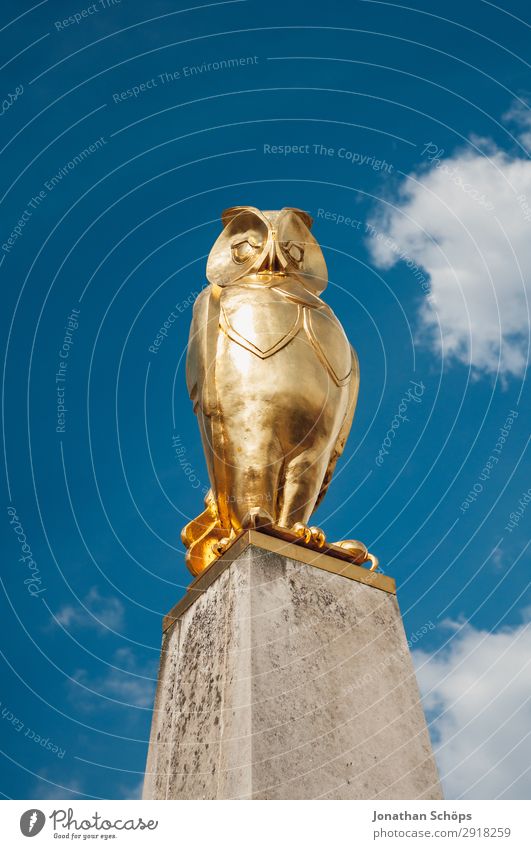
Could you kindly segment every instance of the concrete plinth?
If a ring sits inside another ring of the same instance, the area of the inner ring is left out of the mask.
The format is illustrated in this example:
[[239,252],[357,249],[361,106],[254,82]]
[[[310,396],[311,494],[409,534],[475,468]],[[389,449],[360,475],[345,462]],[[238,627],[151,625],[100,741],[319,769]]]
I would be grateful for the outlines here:
[[158,684],[144,787],[144,799],[440,799],[442,795],[392,579],[250,530],[218,561],[193,584],[187,595],[166,618]]

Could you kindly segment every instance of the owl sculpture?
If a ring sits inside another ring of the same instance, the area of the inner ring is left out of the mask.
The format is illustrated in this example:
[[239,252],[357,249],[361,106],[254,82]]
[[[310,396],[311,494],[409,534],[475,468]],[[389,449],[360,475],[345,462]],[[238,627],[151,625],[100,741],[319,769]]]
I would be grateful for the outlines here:
[[334,313],[320,297],[327,284],[327,268],[319,245],[311,233],[312,217],[293,207],[271,212],[240,205],[222,213],[223,230],[212,249],[207,262],[208,285],[195,301],[187,357],[187,386],[197,415],[211,484],[203,512],[183,529],[182,539],[187,548],[187,564],[194,575],[204,570],[243,529],[270,526],[290,530],[305,544],[324,546],[326,538],[319,528],[308,526],[309,519],[325,494],[351,428],[359,387],[358,359]]

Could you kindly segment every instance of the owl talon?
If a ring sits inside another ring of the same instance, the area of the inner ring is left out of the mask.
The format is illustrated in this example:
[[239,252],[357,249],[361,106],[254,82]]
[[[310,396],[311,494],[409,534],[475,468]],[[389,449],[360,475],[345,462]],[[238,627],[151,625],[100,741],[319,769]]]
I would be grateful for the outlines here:
[[367,560],[371,562],[371,566],[369,570],[371,572],[375,571],[378,569],[379,565],[379,559],[374,555],[368,552],[367,556]]
[[299,538],[306,544],[310,542],[312,535],[311,529],[302,522],[297,522],[291,529],[294,534]]
[[356,540],[342,540],[334,544],[348,551],[351,557],[352,561],[358,565],[362,565],[368,562],[372,563],[369,571],[375,571],[379,565],[379,561],[377,557],[369,552],[364,544]]
[[326,542],[326,538],[325,534],[321,528],[315,526],[311,526],[309,529],[311,534],[311,541],[315,544],[320,548],[323,548]]
[[216,541],[212,545],[212,549],[216,556],[219,557],[228,549],[232,542],[232,537],[225,537],[221,539]]

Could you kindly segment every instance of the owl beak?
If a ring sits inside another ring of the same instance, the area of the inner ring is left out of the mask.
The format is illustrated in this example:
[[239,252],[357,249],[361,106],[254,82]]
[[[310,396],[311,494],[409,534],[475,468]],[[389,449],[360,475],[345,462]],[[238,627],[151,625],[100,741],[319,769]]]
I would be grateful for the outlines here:
[[280,275],[284,275],[284,267],[279,255],[278,244],[273,234],[273,236],[270,241],[269,249],[257,273],[262,273]]

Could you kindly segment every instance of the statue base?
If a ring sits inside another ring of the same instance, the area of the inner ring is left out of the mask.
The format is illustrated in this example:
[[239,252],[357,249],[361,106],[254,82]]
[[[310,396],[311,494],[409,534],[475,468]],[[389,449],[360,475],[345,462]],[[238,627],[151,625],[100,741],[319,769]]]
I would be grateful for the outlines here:
[[441,799],[442,795],[392,578],[331,556],[300,547],[259,530],[244,531],[224,554],[193,582],[185,596],[164,619],[161,660],[143,793],[144,799]]

